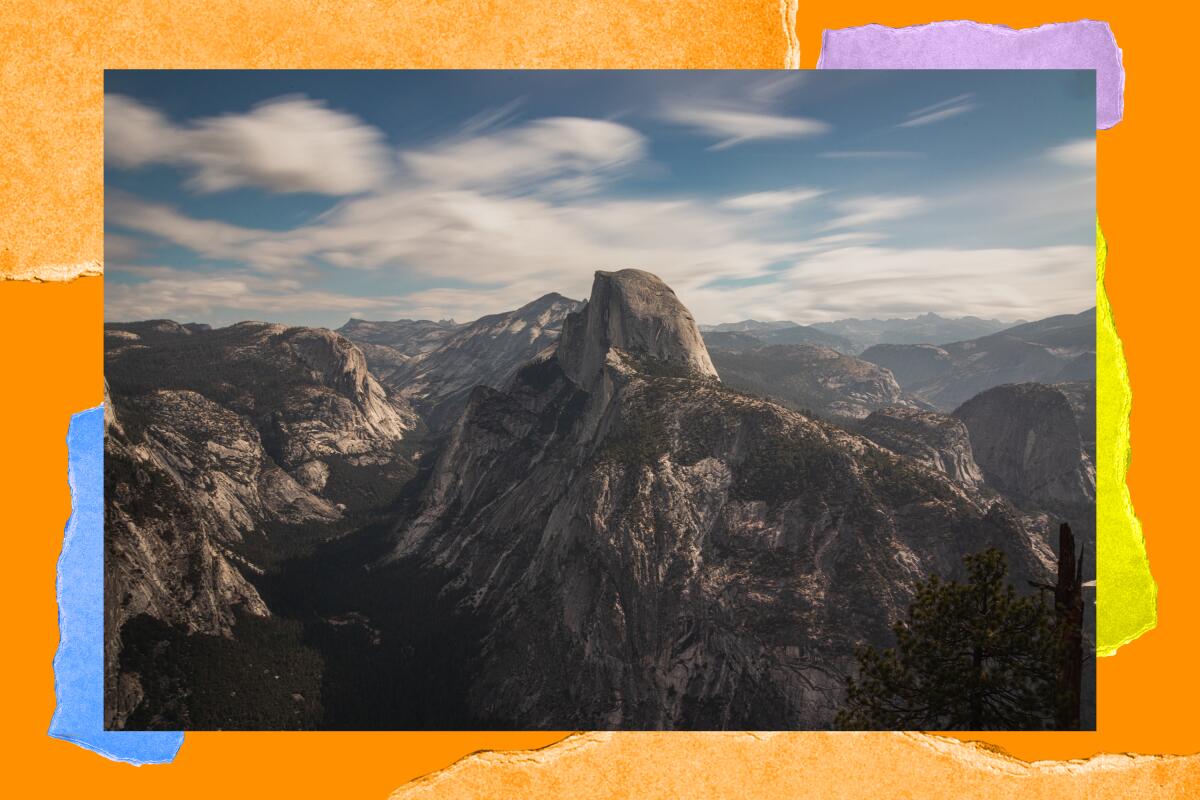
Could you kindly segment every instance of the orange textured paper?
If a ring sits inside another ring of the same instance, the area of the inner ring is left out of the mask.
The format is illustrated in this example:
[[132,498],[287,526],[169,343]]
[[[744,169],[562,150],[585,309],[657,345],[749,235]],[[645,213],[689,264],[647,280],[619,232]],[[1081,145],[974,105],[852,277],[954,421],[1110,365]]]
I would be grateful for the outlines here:
[[[779,68],[789,60],[787,6],[774,0],[518,0],[466,3],[267,0],[37,3],[11,0],[0,7],[0,273],[102,260],[102,69],[135,67],[362,68],[556,67]],[[1020,27],[1087,17],[1111,22],[1128,72],[1125,121],[1099,135],[1098,210],[1109,248],[1108,289],[1129,364],[1134,394],[1130,485],[1159,587],[1159,627],[1098,665],[1099,729],[1096,733],[990,734],[982,738],[1023,760],[1083,758],[1099,752],[1188,753],[1200,752],[1200,694],[1195,687],[1200,597],[1194,587],[1200,547],[1191,510],[1193,355],[1197,278],[1190,254],[1193,117],[1188,81],[1192,71],[1197,10],[1104,2],[913,2],[802,4],[794,23],[802,67],[816,64],[822,29],[876,23],[898,26],[959,17]],[[58,640],[53,573],[69,508],[65,440],[69,416],[102,400],[102,279],[89,276],[69,283],[0,282],[0,330],[4,351],[3,418],[8,425],[0,476],[7,576],[0,584],[0,605],[5,611],[3,754],[20,795],[106,798],[385,797],[403,784],[478,750],[545,746],[563,733],[194,733],[171,765],[134,768],[45,736],[54,703],[51,659]],[[931,797],[929,786],[964,795],[994,794],[1122,796],[1182,796],[1188,779],[1200,786],[1200,759],[1098,761],[1101,778],[1061,766],[1033,770],[944,740],[894,735],[799,734],[765,738],[755,788],[796,795],[795,770],[806,770],[805,792],[814,796],[862,796],[864,770],[884,776],[885,796]],[[645,787],[693,789],[758,757],[754,742],[689,748],[687,733],[658,738],[616,733],[595,782],[571,791],[583,798],[606,786],[626,795]],[[492,769],[536,759],[526,755],[495,759]],[[522,795],[520,777],[499,794]],[[1112,771],[1133,770],[1120,780],[1102,780]]]

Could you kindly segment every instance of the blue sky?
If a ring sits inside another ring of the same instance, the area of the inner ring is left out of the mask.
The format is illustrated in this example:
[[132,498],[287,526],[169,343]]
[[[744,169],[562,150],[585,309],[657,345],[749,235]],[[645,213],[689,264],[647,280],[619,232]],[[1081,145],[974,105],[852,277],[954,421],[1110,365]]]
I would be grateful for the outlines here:
[[163,317],[221,325],[247,319],[336,327],[349,318],[472,318],[521,305],[549,291],[586,298],[594,270],[638,267],[661,275],[702,322],[781,318],[807,323],[851,317],[911,316],[926,312],[1017,319],[1080,311],[1094,304],[1095,93],[1091,71],[515,72],[107,71],[106,76],[106,315],[111,321]]

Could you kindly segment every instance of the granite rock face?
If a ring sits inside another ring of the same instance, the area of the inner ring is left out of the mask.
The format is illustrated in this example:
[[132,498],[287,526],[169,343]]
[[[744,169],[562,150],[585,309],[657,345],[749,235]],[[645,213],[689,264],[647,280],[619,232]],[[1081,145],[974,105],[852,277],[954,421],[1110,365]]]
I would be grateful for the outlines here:
[[479,384],[499,389],[510,381],[515,371],[557,340],[567,315],[581,306],[579,302],[551,293],[510,312],[486,316],[459,328],[446,337],[435,347],[415,356],[388,374],[385,382],[419,412],[425,424],[436,432],[453,423],[461,412],[472,389]]
[[597,271],[588,305],[584,312],[573,314],[565,323],[556,358],[569,377],[580,387],[590,387],[604,369],[608,354],[615,349],[637,354],[701,377],[716,377],[716,372],[691,313],[680,303],[673,290],[654,275],[640,270],[628,269],[615,272]]
[[967,428],[959,419],[943,414],[911,408],[888,408],[872,412],[864,421],[859,430],[864,436],[898,454],[907,456],[944,474],[958,485],[977,490],[983,481],[982,472],[975,461]]
[[1034,383],[1000,386],[982,393],[962,405],[953,413],[967,428],[975,457],[989,485],[1004,494],[1032,506],[1089,505],[1095,501],[1095,469],[1083,448],[1072,407],[1063,393],[1052,387]]
[[127,621],[142,614],[190,633],[229,635],[239,613],[266,617],[269,609],[247,577],[262,572],[262,559],[294,553],[299,537],[336,535],[348,503],[368,506],[378,481],[404,482],[413,469],[398,448],[415,421],[411,408],[385,391],[368,372],[363,355],[350,341],[330,331],[249,323],[218,329],[155,321],[106,326],[105,555],[106,723],[119,728],[140,700],[139,676],[119,671],[122,629]]
[[1052,555],[1043,538],[1002,502],[987,501],[934,468],[854,434],[721,385],[690,315],[662,282],[645,272],[598,273],[589,304],[568,318],[558,347],[520,370],[505,391],[478,387],[452,431],[413,515],[397,523],[391,558],[442,571],[487,632],[469,699],[477,717],[489,725],[560,728],[818,728],[830,726],[857,643],[890,644],[889,626],[905,612],[914,583],[930,574],[959,575],[962,556],[995,545],[1007,554],[1015,581],[1045,578]]
[[406,357],[411,358],[435,349],[462,326],[452,320],[431,321],[423,320],[372,321],[352,318],[336,332],[357,343],[384,346],[396,351]]

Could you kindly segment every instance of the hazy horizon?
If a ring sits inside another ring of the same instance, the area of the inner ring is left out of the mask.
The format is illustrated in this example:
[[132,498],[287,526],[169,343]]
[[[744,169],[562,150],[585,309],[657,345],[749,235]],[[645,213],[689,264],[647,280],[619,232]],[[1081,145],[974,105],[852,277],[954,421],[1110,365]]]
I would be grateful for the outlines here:
[[[276,319],[247,317],[227,322],[214,322],[199,318],[150,317],[122,319],[105,319],[106,324],[131,324],[161,320],[165,320],[184,325],[194,324],[208,325],[215,329],[247,323],[282,324],[298,327],[317,327],[335,330],[354,320],[377,323],[400,322],[447,322],[465,326],[483,317],[497,315],[516,310],[529,303],[524,303],[519,306],[486,313],[477,317],[459,318],[448,316],[411,317],[362,317],[348,316],[339,323],[332,325],[298,322],[282,322]],[[981,317],[977,315],[949,315],[932,312],[923,312],[900,317],[889,316],[847,317],[824,321],[830,323],[858,320],[865,322],[909,321],[930,314],[952,321],[975,318],[1015,325],[1035,321],[1046,317],[1028,318]],[[744,318],[719,322],[697,319],[696,324],[701,328],[726,324],[735,324],[747,322],[770,323],[790,322],[799,325],[807,325],[791,319],[764,319]],[[1046,316],[1082,314],[1096,307],[1094,303],[1077,311],[1067,311]],[[547,292],[538,296],[535,300],[550,294],[558,294],[570,300],[586,302],[587,298],[566,297],[557,292]]]

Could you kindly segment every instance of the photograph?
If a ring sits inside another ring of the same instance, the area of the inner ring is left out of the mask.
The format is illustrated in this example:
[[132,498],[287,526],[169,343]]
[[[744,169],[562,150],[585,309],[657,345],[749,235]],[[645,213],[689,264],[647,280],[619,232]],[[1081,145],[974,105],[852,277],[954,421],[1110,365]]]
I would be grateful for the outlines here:
[[1095,730],[1097,255],[1095,70],[108,70],[104,72],[103,722],[106,731],[296,730],[495,731],[646,730]]

